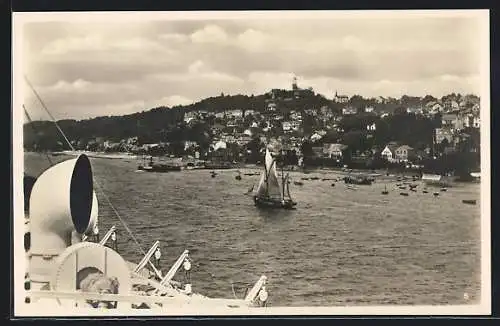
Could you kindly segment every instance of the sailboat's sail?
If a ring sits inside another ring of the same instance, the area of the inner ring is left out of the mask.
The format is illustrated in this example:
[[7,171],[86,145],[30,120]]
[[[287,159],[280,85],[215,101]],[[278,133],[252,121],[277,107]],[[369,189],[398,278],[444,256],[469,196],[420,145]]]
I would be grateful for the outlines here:
[[262,172],[261,177],[256,190],[255,195],[260,196],[266,196],[267,190],[266,175],[266,171]]
[[276,161],[272,157],[269,151],[270,150],[266,150],[266,155],[265,159],[267,175],[268,197],[281,200],[282,196],[281,188],[279,183],[278,174],[276,168]]

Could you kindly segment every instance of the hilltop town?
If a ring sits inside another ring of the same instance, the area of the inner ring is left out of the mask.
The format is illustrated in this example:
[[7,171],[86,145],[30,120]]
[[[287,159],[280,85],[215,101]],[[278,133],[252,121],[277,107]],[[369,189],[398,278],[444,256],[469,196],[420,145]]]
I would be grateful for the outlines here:
[[[349,166],[361,168],[381,168],[391,166],[420,167],[424,166],[454,171],[461,169],[471,170],[479,167],[480,98],[474,95],[451,94],[438,98],[428,95],[424,97],[403,96],[399,99],[388,97],[367,98],[357,95],[349,97],[334,91],[330,98],[314,92],[313,88],[300,88],[294,78],[290,90],[274,89],[265,94],[254,96],[237,95],[212,97],[190,105],[170,108],[162,107],[126,116],[101,117],[79,121],[63,120],[57,122],[67,133],[75,149],[102,152],[124,152],[142,155],[163,156],[217,162],[257,163],[262,160],[264,146],[271,145],[280,153],[284,163],[288,165],[329,166]],[[58,151],[67,149],[52,123],[47,121],[34,121],[25,125],[25,151]]]

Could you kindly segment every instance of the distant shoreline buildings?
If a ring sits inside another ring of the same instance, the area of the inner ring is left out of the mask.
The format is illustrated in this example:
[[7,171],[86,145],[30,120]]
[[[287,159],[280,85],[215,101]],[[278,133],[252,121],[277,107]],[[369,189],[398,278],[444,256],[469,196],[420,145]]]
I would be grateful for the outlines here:
[[[130,133],[128,137],[110,139],[104,135],[110,131],[95,129],[92,134],[85,134],[84,124],[92,124],[93,119],[82,122],[74,122],[75,138],[72,143],[77,149],[94,151],[139,153],[157,155],[190,156],[198,158],[237,161],[256,161],[262,153],[262,146],[269,143],[280,144],[283,149],[298,158],[310,156],[320,159],[331,159],[336,162],[372,160],[379,156],[390,162],[412,162],[439,155],[462,151],[463,144],[467,143],[467,153],[479,153],[478,145],[471,142],[471,138],[477,138],[480,126],[480,98],[473,95],[451,94],[438,99],[428,95],[422,98],[418,97],[403,96],[399,99],[381,97],[366,99],[357,95],[350,96],[340,95],[337,90],[330,100],[320,94],[316,94],[312,88],[301,89],[294,76],[291,90],[273,89],[268,93],[251,97],[240,95],[211,98],[189,106],[163,111],[156,109],[136,115],[142,122],[150,140],[128,127],[122,134]],[[59,146],[44,138],[50,133],[38,133],[35,138],[32,130],[25,125],[25,149],[30,150],[57,150]],[[403,123],[426,126],[421,135],[409,136],[393,135],[383,128],[397,128],[397,119]],[[165,120],[165,125],[159,125],[157,120],[148,122],[148,114]],[[112,118],[117,129],[126,128]],[[310,153],[303,153],[306,146],[310,147]],[[166,116],[175,111],[176,117]]]

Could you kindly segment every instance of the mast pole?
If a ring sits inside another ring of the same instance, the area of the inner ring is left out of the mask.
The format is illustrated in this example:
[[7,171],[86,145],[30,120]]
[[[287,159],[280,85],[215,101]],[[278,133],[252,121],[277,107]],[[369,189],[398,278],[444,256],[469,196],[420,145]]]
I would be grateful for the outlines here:
[[281,175],[282,181],[282,199],[284,199],[285,195],[285,186],[284,169],[284,152],[282,152],[281,172],[282,176]]

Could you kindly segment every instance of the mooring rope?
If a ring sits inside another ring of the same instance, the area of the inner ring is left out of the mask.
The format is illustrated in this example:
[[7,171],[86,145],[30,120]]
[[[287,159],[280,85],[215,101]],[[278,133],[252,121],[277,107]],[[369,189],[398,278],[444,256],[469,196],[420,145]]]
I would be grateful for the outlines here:
[[[101,195],[102,195],[124,227],[143,255],[146,255],[146,253],[143,249],[131,230],[126,223],[112,203],[105,193],[103,188],[94,177],[94,182],[98,187],[101,191]],[[63,131],[58,124],[55,118],[50,112],[39,95],[31,84],[26,76],[24,76],[25,80],[33,92],[44,109],[50,117],[65,140],[72,151],[76,151],[75,149]]]

